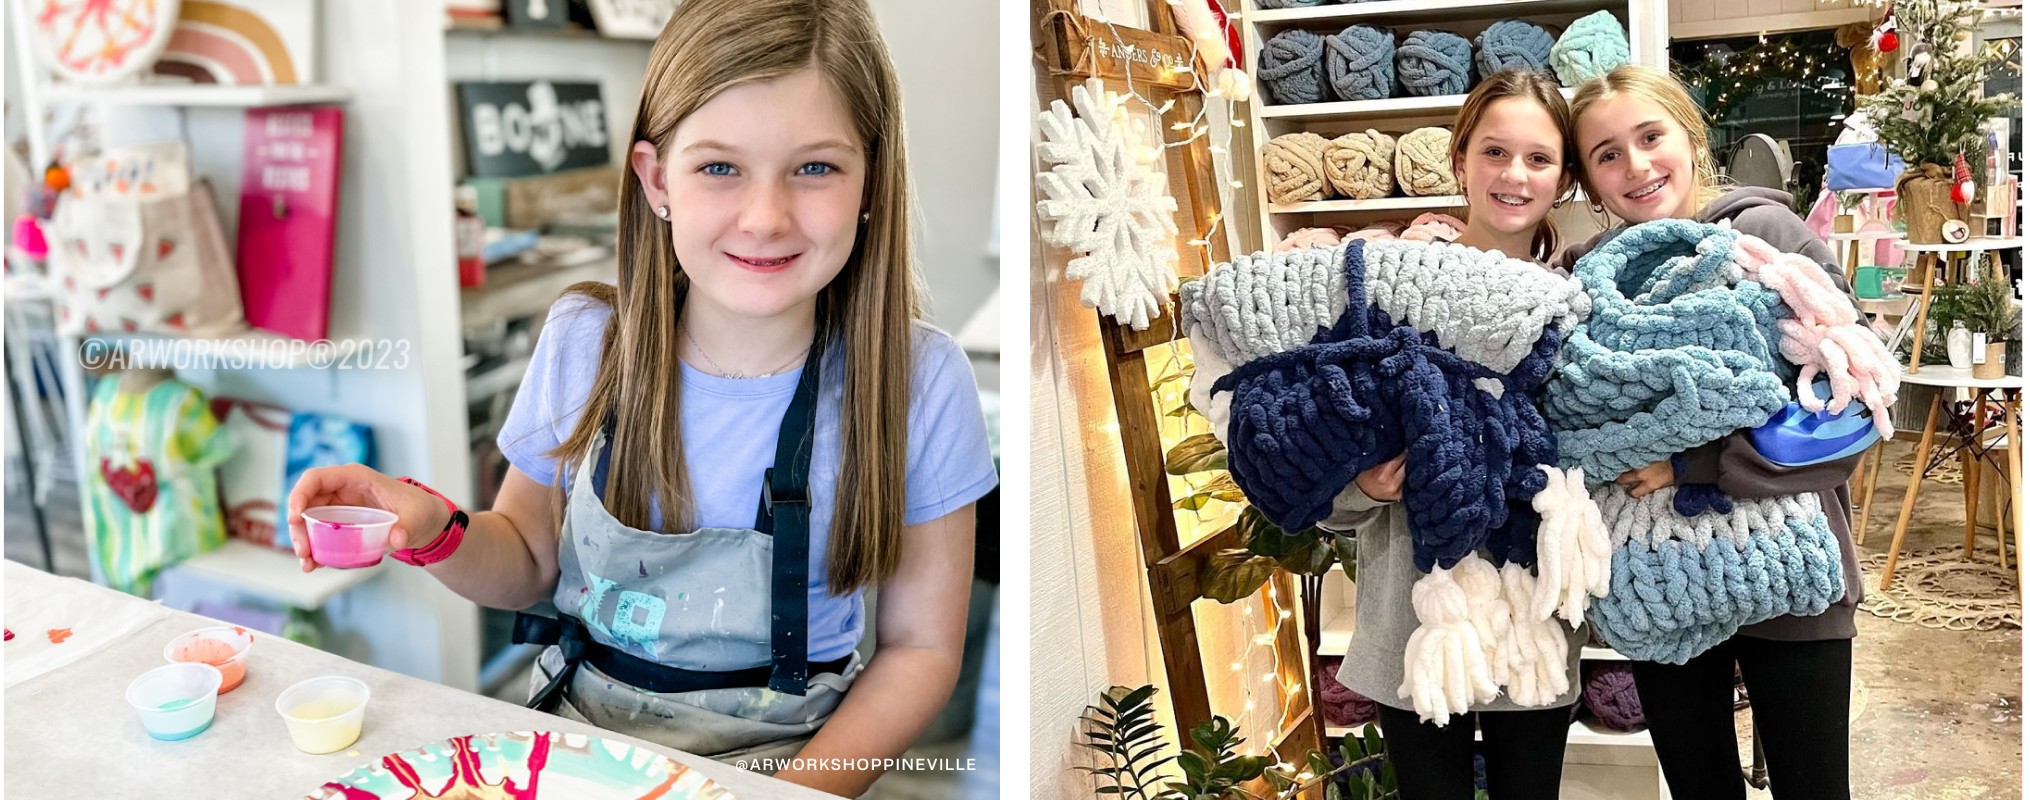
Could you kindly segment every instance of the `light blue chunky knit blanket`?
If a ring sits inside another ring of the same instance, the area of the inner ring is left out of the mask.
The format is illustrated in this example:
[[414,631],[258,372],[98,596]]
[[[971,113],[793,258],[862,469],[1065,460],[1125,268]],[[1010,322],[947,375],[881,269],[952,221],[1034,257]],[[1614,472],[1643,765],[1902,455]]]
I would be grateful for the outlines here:
[[[1807,494],[1763,500],[1725,497],[1709,486],[1670,487],[1637,499],[1610,481],[1623,472],[1657,462],[1766,421],[1788,402],[1791,366],[1781,359],[1779,321],[1793,317],[1778,294],[1745,277],[1736,246],[1739,234],[1725,227],[1682,220],[1661,220],[1631,227],[1579,260],[1573,272],[1591,301],[1592,315],[1572,330],[1542,397],[1543,413],[1558,437],[1560,461],[1586,473],[1614,546],[1610,591],[1586,612],[1603,639],[1632,659],[1681,664],[1751,624],[1784,615],[1817,615],[1844,593],[1840,551],[1816,496]],[[1700,492],[1704,501],[1678,504],[1680,492]]]
[[1633,226],[1580,259],[1573,272],[1591,301],[1593,315],[1571,333],[1543,399],[1543,412],[1559,436],[1561,465],[1582,467],[1590,480],[1602,481],[1722,437],[1736,429],[1762,425],[1789,400],[1785,367],[1777,356],[1780,337],[1776,322],[1791,315],[1776,293],[1745,279],[1732,250],[1738,234],[1723,227],[1682,220],[1662,220]]
[[1741,627],[1785,615],[1811,616],[1823,612],[1845,592],[1840,549],[1816,495],[1806,494],[1758,500],[1733,499],[1731,512],[1709,510],[1687,519],[1672,507],[1677,487],[1667,487],[1636,500],[1618,485],[1606,484],[1592,490],[1614,544],[1609,593],[1593,602],[1585,615],[1603,641],[1631,659],[1680,665],[1734,635]]

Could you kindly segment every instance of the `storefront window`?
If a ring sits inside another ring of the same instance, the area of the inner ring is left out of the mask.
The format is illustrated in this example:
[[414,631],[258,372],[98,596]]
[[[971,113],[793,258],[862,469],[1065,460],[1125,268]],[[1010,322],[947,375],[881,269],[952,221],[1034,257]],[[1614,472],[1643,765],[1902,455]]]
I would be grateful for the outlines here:
[[1681,42],[1671,46],[1671,71],[1687,84],[1712,120],[1710,143],[1716,163],[1725,169],[1745,138],[1758,132],[1786,145],[1794,165],[1784,188],[1795,196],[1797,208],[1807,208],[1823,181],[1827,147],[1835,141],[1854,106],[1852,73],[1846,49],[1837,45],[1833,30],[1815,30],[1776,35]]

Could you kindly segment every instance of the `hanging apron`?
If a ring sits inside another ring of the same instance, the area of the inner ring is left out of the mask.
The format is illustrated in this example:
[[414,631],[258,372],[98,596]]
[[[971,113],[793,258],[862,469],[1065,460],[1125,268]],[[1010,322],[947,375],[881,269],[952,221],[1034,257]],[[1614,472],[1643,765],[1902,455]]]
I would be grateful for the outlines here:
[[808,663],[809,469],[814,439],[821,350],[814,345],[781,426],[774,465],[766,471],[754,529],[706,528],[675,536],[625,527],[603,505],[614,424],[611,412],[572,481],[560,539],[560,580],[552,601],[517,617],[513,641],[547,644],[531,676],[531,707],[717,760],[794,756],[829,718],[861,669],[858,653],[827,663]]

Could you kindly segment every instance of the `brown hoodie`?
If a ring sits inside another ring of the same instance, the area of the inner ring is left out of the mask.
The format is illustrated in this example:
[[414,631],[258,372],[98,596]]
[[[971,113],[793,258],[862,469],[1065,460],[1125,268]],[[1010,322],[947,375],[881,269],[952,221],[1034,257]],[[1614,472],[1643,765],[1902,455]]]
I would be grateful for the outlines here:
[[[1862,581],[1855,554],[1851,525],[1852,507],[1847,482],[1866,452],[1838,460],[1793,469],[1776,465],[1755,452],[1744,429],[1717,441],[1685,453],[1685,467],[1679,483],[1713,483],[1730,496],[1752,499],[1807,493],[1817,494],[1841,551],[1846,593],[1822,614],[1809,617],[1785,616],[1742,628],[1740,635],[1772,640],[1803,641],[1854,638],[1853,614],[1862,597]],[[1833,251],[1789,208],[1789,194],[1756,186],[1733,189],[1703,208],[1694,220],[1706,223],[1731,222],[1733,229],[1765,240],[1779,250],[1807,256],[1825,268],[1842,290],[1851,292]],[[1625,225],[1604,231],[1583,244],[1569,246],[1550,265],[1568,274],[1575,262],[1601,243],[1627,229]]]

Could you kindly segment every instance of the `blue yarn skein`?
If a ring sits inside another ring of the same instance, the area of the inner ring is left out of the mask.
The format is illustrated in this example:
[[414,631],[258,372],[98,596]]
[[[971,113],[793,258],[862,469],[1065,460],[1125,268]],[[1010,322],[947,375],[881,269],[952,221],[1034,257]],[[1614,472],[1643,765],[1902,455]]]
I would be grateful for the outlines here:
[[1472,45],[1466,38],[1450,32],[1437,30],[1417,30],[1410,33],[1396,51],[1396,65],[1398,82],[1406,94],[1414,96],[1433,96],[1465,93],[1473,83]]
[[1492,24],[1476,37],[1475,64],[1483,78],[1507,69],[1516,68],[1549,73],[1550,69],[1550,56],[1555,40],[1549,31],[1540,26],[1516,19],[1503,19]]
[[1324,40],[1326,77],[1332,94],[1339,99],[1349,101],[1390,98],[1395,80],[1396,46],[1393,31],[1366,25],[1353,25]]
[[[1532,354],[1508,374],[1501,374],[1436,345],[1437,335],[1397,323],[1367,299],[1363,241],[1345,247],[1348,305],[1337,323],[1305,346],[1248,361],[1215,383],[1214,391],[1233,391],[1228,443],[1230,473],[1253,504],[1278,525],[1292,531],[1308,527],[1331,512],[1332,498],[1361,472],[1407,450],[1406,506],[1419,570],[1450,565],[1483,546],[1492,547],[1497,560],[1534,563],[1536,515],[1516,512],[1545,487],[1545,475],[1535,467],[1555,457],[1557,442],[1531,402],[1531,390],[1546,378],[1558,345],[1558,331],[1547,328]],[[1500,383],[1500,397],[1476,384],[1490,380]]]
[[1630,61],[1630,50],[1627,32],[1622,23],[1609,12],[1603,10],[1588,15],[1573,22],[1553,45],[1550,56],[1552,68],[1562,84],[1568,87],[1576,87],[1588,79],[1602,75]]
[[1325,99],[1325,40],[1312,32],[1300,29],[1291,29],[1273,36],[1263,46],[1258,74],[1272,104],[1303,104],[1320,102]]
[[1279,9],[1309,7],[1325,4],[1329,0],[1256,0],[1256,7],[1263,9]]

